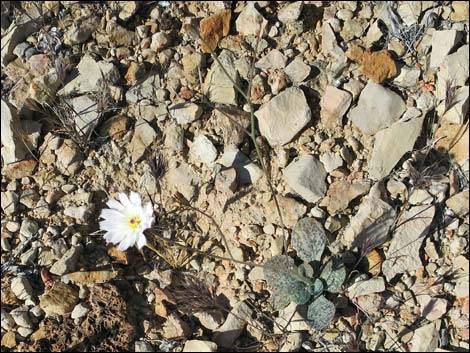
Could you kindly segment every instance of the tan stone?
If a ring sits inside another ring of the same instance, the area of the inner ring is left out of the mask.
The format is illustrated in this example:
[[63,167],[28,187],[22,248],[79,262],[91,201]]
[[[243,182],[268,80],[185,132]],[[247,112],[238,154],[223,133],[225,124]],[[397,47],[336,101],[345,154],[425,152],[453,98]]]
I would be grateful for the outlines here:
[[440,151],[447,151],[453,161],[463,166],[466,163],[468,169],[469,149],[469,129],[467,124],[444,124],[436,132],[435,136],[436,146]]
[[15,332],[13,331],[8,331],[10,332],[5,333],[2,338],[1,341],[1,346],[3,347],[12,348],[16,346],[16,341]]

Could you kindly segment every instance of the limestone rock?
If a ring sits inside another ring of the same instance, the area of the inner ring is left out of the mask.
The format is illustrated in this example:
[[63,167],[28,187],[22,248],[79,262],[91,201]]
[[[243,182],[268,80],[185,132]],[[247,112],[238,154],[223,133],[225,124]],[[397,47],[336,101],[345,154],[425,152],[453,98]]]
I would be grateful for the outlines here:
[[247,304],[243,302],[239,302],[234,306],[232,310],[228,315],[226,320],[223,325],[214,331],[214,340],[219,347],[225,347],[230,348],[238,337],[239,337],[247,323],[251,318],[253,311]]
[[359,247],[368,246],[376,247],[388,240],[388,233],[395,220],[396,211],[387,203],[385,191],[381,182],[374,184],[365,200],[361,204],[357,213],[352,217],[349,225],[344,232],[344,239],[346,243]]
[[56,151],[57,159],[56,166],[61,173],[65,175],[74,175],[82,166],[83,155],[78,146],[70,139],[64,139],[62,144]]
[[74,112],[73,116],[76,130],[77,130],[79,135],[84,136],[89,136],[96,126],[98,122],[99,117],[97,103],[86,95],[81,95],[83,96],[76,97],[69,100],[69,104],[73,107]]
[[213,342],[209,341],[195,340],[188,340],[187,342],[186,340],[183,350],[183,352],[217,352],[217,344]]
[[97,28],[100,22],[99,17],[92,15],[90,16],[82,17],[75,20],[65,33],[64,39],[64,43],[68,45],[73,45],[83,43],[88,39]]
[[462,37],[462,33],[452,29],[453,30],[448,30],[434,31],[432,39],[432,47],[430,63],[430,68],[437,68],[441,65],[445,58],[456,45]]
[[311,67],[303,62],[303,61],[299,59],[295,59],[285,68],[285,72],[289,78],[293,83],[300,83],[304,81],[310,74],[311,70]]
[[308,202],[314,203],[324,196],[327,188],[326,183],[326,171],[322,163],[316,159],[311,155],[306,155],[295,160],[286,167],[283,174],[286,181],[290,188]]
[[144,154],[148,146],[150,146],[155,140],[157,135],[155,131],[150,124],[146,121],[142,119],[142,120],[136,122],[134,134],[128,148],[132,155],[132,159],[133,163],[138,162]]
[[175,168],[170,170],[167,174],[167,178],[168,184],[172,187],[174,191],[180,192],[187,200],[191,200],[195,194],[197,190],[197,186],[199,181],[198,177],[190,166],[183,162],[181,165]]
[[1,155],[4,163],[9,164],[20,160],[24,158],[28,152],[26,147],[19,134],[22,130],[19,117],[14,108],[2,98],[1,103],[1,135],[2,151]]
[[191,331],[187,323],[180,318],[176,312],[169,315],[166,321],[163,326],[163,336],[167,339],[171,339],[185,337],[190,335]]
[[434,205],[424,205],[420,206],[415,206],[404,212],[398,221],[398,227],[392,236],[392,240],[386,255],[386,259],[382,266],[384,274],[389,281],[395,277],[395,275],[406,272],[410,272],[416,270],[422,266],[421,260],[419,252],[421,245],[429,230],[429,227],[434,217],[435,209]]
[[266,138],[272,147],[281,146],[291,141],[311,120],[311,112],[306,100],[304,93],[298,88],[292,87],[287,89],[264,105],[254,113],[257,118],[261,134]]
[[339,180],[334,182],[329,186],[328,190],[327,195],[322,202],[320,206],[326,206],[329,213],[333,215],[346,209],[351,201],[360,196],[368,192],[370,188],[370,184],[366,182],[362,181],[357,181],[349,182],[345,180]]
[[392,91],[370,80],[361,93],[358,104],[355,108],[351,109],[348,115],[352,122],[356,126],[365,134],[371,135],[391,125],[400,118],[406,109],[405,103],[399,95]]
[[160,86],[160,78],[159,73],[155,71],[151,71],[143,77],[137,81],[138,82],[127,91],[125,96],[128,103],[135,103],[141,100],[146,99],[156,101],[157,94],[156,93]]
[[209,164],[215,161],[217,157],[217,150],[214,146],[210,139],[209,139],[204,135],[199,135],[194,138],[193,143],[190,149],[190,155],[197,160],[205,164]]
[[[214,62],[204,81],[204,93],[207,95],[211,102],[223,104],[236,105],[237,103],[237,92],[233,81],[238,84],[239,82],[239,76],[235,66],[236,57],[232,52],[224,49],[220,54],[218,58],[227,73],[221,68],[217,62]],[[230,76],[230,78],[226,75]]]
[[169,107],[170,114],[176,121],[180,125],[188,124],[198,120],[201,115],[203,111],[202,107],[194,103],[185,103],[181,104],[176,104]]
[[369,163],[369,175],[373,178],[380,179],[388,175],[405,153],[411,151],[417,139],[420,136],[423,120],[422,116],[408,121],[397,121],[389,127],[376,133],[374,146],[371,159]]
[[280,9],[278,13],[278,19],[283,23],[288,23],[292,22],[297,21],[301,14],[303,6],[303,1],[295,1]]
[[385,281],[382,277],[379,277],[357,282],[348,287],[348,295],[350,299],[363,295],[368,295],[374,293],[380,293],[385,291]]
[[83,248],[81,245],[71,247],[64,255],[63,255],[61,259],[54,263],[50,270],[51,274],[62,275],[71,272],[75,271],[77,263]]
[[469,170],[469,127],[465,124],[443,124],[437,129],[435,139],[437,140],[436,147],[441,151],[447,151],[453,161],[461,165],[464,170]]
[[286,65],[287,61],[287,57],[280,52],[280,51],[276,49],[272,49],[270,52],[258,60],[255,64],[255,67],[262,70],[266,71],[270,69],[283,69]]
[[325,126],[329,128],[333,128],[336,126],[342,126],[342,118],[349,108],[352,101],[352,97],[350,93],[339,89],[333,86],[327,86],[323,95],[320,103],[321,107],[321,118],[322,122]]
[[105,61],[96,62],[90,54],[85,54],[77,66],[78,72],[78,76],[64,86],[58,93],[60,95],[76,95],[100,92],[103,88],[115,83],[120,78],[120,74],[116,66]]
[[255,7],[255,2],[248,2],[243,10],[238,17],[236,21],[236,30],[241,34],[247,36],[251,35],[258,36],[261,34],[262,37],[265,34],[268,21],[263,17]]
[[409,343],[410,352],[434,352],[438,348],[439,342],[441,322],[442,321],[438,320],[434,322],[420,327],[414,331],[414,335]]
[[262,169],[255,163],[251,161],[248,157],[238,150],[237,146],[231,145],[226,146],[223,154],[217,162],[221,164],[225,167],[233,167],[236,171],[237,176],[237,180],[240,185],[247,184],[254,184],[262,177],[263,173]]
[[463,217],[468,214],[469,210],[469,189],[467,188],[466,190],[460,191],[462,192],[456,194],[449,198],[446,202],[446,206],[449,208],[456,214],[460,217]]

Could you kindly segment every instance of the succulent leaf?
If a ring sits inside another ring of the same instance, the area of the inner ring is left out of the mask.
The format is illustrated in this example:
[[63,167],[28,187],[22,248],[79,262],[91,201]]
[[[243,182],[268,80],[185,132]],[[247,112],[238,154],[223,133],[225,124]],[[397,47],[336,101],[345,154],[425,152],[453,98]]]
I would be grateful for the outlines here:
[[319,277],[325,281],[325,290],[330,292],[335,293],[339,292],[346,278],[346,269],[341,259],[336,258],[332,258],[326,265]]
[[308,307],[308,311],[307,316],[309,324],[314,328],[320,330],[328,326],[332,320],[334,316],[335,312],[335,305],[330,301],[323,296],[318,296]]
[[306,262],[316,261],[320,261],[327,242],[325,232],[322,226],[319,222],[312,218],[307,217],[298,221],[293,230],[292,235],[292,245],[300,258]]

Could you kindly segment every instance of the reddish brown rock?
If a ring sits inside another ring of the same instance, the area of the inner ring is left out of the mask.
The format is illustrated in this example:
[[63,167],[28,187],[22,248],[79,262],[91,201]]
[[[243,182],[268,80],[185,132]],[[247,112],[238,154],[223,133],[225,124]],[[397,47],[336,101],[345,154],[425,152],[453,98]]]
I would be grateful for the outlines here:
[[100,130],[100,135],[102,136],[109,137],[113,140],[117,141],[123,138],[124,135],[127,131],[127,127],[129,119],[127,117],[120,115],[112,117],[105,121]]
[[365,50],[357,45],[345,52],[349,59],[359,62],[361,72],[367,77],[377,83],[380,83],[389,78],[391,78],[397,75],[397,67],[394,59],[389,51],[383,50],[375,52],[371,52],[370,50]]
[[24,160],[9,164],[6,165],[4,169],[5,176],[9,179],[19,179],[23,177],[30,176],[32,175],[35,168],[37,164],[37,161],[33,159]]
[[231,10],[224,10],[209,17],[202,20],[200,24],[200,33],[201,37],[204,41],[201,46],[204,52],[210,52],[216,49],[219,42],[223,37],[227,36],[229,32],[230,26]]

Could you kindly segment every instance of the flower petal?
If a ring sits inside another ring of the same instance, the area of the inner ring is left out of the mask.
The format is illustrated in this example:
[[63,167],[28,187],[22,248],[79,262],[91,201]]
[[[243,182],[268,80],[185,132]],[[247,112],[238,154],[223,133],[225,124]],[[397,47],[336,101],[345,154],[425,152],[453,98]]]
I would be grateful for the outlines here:
[[141,197],[138,193],[131,191],[130,194],[130,201],[133,205],[137,207],[141,207],[142,201],[141,202]]
[[151,202],[147,202],[144,207],[144,213],[145,217],[149,217],[149,218],[153,216],[153,209],[152,204]]
[[109,208],[118,210],[119,211],[124,211],[125,209],[125,208],[121,203],[114,199],[109,199],[107,203],[106,204]]
[[132,232],[128,232],[130,233],[125,234],[123,238],[125,238],[119,243],[118,248],[119,250],[124,251],[126,250],[135,244],[136,238],[136,237]]
[[140,233],[137,238],[136,246],[140,249],[146,245],[147,241],[145,235],[142,233]]
[[113,209],[102,209],[100,216],[101,218],[114,221],[115,222],[119,220],[124,219],[125,215],[121,212]]
[[131,207],[131,203],[128,197],[125,193],[119,193],[119,197],[120,201],[125,208],[129,208]]
[[125,237],[122,232],[110,232],[111,234],[110,238],[109,236],[110,242],[113,242],[111,243],[116,244],[123,241],[125,238]]

